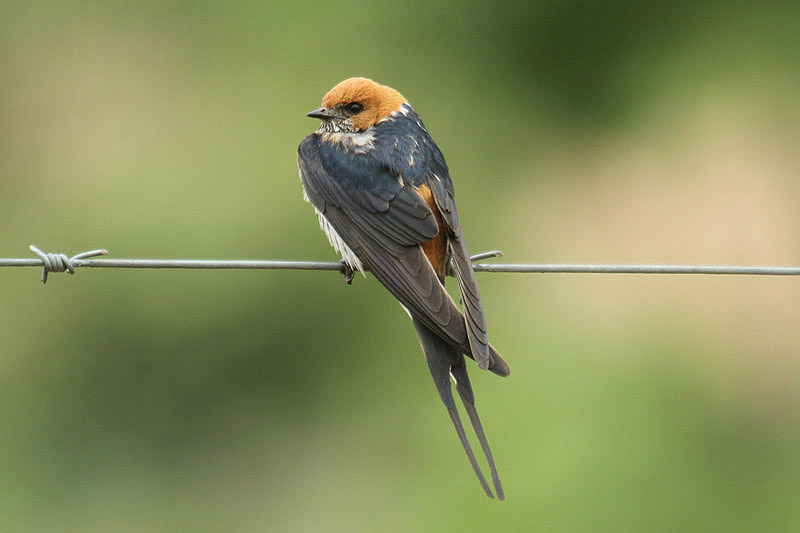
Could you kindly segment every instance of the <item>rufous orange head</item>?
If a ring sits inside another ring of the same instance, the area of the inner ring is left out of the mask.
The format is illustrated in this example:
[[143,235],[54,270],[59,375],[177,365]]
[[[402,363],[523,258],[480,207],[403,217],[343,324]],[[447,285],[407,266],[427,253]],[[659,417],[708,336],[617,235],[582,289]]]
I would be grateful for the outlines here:
[[322,99],[322,107],[309,113],[310,117],[317,118],[330,123],[332,131],[364,131],[399,110],[406,100],[399,92],[387,86],[381,85],[367,78],[355,77],[343,81],[331,89]]

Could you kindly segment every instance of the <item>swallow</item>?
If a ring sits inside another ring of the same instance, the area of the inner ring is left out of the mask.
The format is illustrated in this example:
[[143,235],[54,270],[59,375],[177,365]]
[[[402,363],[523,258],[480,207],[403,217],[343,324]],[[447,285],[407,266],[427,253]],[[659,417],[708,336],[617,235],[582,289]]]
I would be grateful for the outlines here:
[[[411,318],[436,387],[445,406],[472,467],[488,497],[494,497],[465,434],[451,390],[451,376],[488,463],[498,500],[505,497],[489,445],[477,412],[464,356],[472,358],[480,368],[502,376],[509,376],[509,366],[488,341],[485,316],[472,264],[454,202],[454,189],[444,157],[415,110],[398,91],[365,78],[350,78],[338,84],[323,97],[321,106],[306,115],[321,121],[318,130],[304,138],[298,149],[298,166],[305,199],[313,205],[321,227],[342,259],[351,281],[353,272],[371,272],[402,305]],[[464,313],[444,289],[445,277],[450,271],[456,275]]]

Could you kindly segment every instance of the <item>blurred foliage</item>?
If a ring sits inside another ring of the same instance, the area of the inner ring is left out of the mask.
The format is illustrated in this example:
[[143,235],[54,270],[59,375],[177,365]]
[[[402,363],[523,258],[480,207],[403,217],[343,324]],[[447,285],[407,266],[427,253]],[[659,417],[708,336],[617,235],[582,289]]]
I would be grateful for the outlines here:
[[[82,270],[76,276],[54,275],[44,289],[31,269],[2,269],[0,280],[0,426],[0,529],[11,531],[486,531],[794,531],[800,518],[800,388],[800,290],[795,279],[480,274],[492,340],[512,365],[506,381],[471,368],[480,410],[509,498],[501,504],[482,495],[433,388],[411,327],[403,312],[374,280],[357,278],[350,288],[332,273]],[[590,262],[799,264],[800,122],[800,5],[795,2],[582,2],[459,3],[60,2],[6,3],[0,11],[0,256],[26,257],[28,243],[68,254],[104,246],[116,257],[334,259],[297,179],[295,147],[317,125],[304,116],[331,86],[349,76],[364,75],[395,87],[414,104],[445,153],[454,176],[462,220],[472,250],[503,249],[509,262]]]

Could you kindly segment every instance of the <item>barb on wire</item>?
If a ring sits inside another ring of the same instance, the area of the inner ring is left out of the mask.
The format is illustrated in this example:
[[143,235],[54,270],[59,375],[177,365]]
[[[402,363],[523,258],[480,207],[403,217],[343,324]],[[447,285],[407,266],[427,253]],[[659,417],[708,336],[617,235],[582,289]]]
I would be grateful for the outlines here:
[[[42,282],[46,282],[48,272],[68,272],[73,275],[77,267],[112,268],[185,269],[248,269],[289,270],[326,270],[342,272],[342,262],[254,260],[197,260],[175,259],[90,259],[99,255],[108,255],[107,251],[102,249],[81,253],[69,258],[63,254],[47,254],[35,247],[30,246],[39,259],[0,258],[0,266],[34,266],[43,267]],[[625,274],[692,274],[800,276],[800,267],[754,266],[674,265],[556,264],[517,264],[475,263],[474,268],[475,272],[516,273],[574,273],[593,274],[602,273]],[[497,250],[471,256],[473,262],[504,255]]]
[[44,285],[47,281],[49,272],[61,272],[68,271],[72,276],[75,273],[73,261],[90,257],[94,257],[100,255],[107,255],[108,251],[101,249],[81,253],[69,258],[63,254],[48,254],[43,252],[34,245],[30,245],[29,249],[41,259],[43,265],[43,269],[41,281]]
[[498,258],[503,256],[503,252],[498,250],[493,250],[495,251],[490,251],[481,253],[471,256],[471,261],[474,262],[484,259],[494,258]]
[[[491,258],[502,257],[503,253],[499,250],[495,250],[477,254],[470,257],[470,260],[474,263],[480,260],[485,259]],[[446,275],[450,277],[457,277],[456,267],[453,259],[450,259],[447,264],[447,268]],[[479,265],[475,265],[474,268],[478,266]]]

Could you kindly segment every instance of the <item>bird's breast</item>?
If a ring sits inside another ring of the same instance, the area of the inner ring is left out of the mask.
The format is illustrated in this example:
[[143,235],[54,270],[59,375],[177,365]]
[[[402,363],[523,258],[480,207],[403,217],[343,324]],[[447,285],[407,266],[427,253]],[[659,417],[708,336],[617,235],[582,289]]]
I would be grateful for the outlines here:
[[374,132],[368,129],[363,132],[321,132],[320,134],[323,142],[330,143],[342,147],[345,151],[363,154],[374,150],[375,137]]

